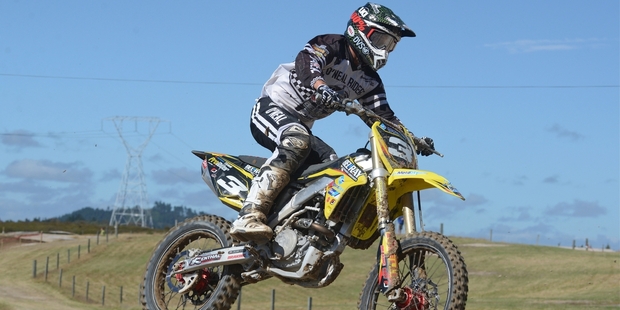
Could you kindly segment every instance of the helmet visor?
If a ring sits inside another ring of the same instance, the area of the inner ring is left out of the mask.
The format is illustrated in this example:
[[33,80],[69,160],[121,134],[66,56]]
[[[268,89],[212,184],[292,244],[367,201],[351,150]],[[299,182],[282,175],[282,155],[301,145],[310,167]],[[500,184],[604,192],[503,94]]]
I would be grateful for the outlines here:
[[395,47],[399,40],[400,39],[388,33],[376,29],[372,29],[369,34],[368,37],[374,46],[377,48],[385,50],[389,52],[393,51]]

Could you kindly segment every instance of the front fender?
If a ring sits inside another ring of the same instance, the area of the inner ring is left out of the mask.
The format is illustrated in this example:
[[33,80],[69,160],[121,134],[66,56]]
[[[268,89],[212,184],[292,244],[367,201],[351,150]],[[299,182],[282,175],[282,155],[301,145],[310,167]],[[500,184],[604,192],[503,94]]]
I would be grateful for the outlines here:
[[[387,180],[388,186],[388,203],[390,207],[390,218],[395,219],[402,214],[402,202],[399,198],[408,193],[433,188],[438,188],[444,192],[464,200],[466,199],[451,184],[447,179],[435,173],[428,171],[409,169],[403,169],[399,168],[392,171]],[[371,240],[375,235],[378,225],[378,221],[375,204],[376,196],[373,190],[368,197],[364,206],[360,212],[352,231],[353,237],[362,241]]]
[[437,188],[446,193],[464,200],[465,199],[456,188],[452,186],[450,182],[445,178],[433,172],[421,170],[407,169],[398,168],[400,169],[394,169],[388,178],[388,187],[395,186],[398,190],[399,194],[397,197],[405,193],[432,188]]

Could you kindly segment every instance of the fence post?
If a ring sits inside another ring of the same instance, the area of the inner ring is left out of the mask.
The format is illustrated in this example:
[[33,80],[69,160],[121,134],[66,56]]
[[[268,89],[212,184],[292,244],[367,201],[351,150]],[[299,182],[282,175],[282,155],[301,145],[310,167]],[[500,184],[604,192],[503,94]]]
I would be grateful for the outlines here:
[[77,258],[80,259],[81,245],[78,245],[78,249]]
[[35,260],[33,260],[33,278],[37,278],[36,277],[37,261]]
[[60,269],[59,274],[59,284],[58,282],[59,287],[62,287],[62,277],[63,271],[64,270]]
[[68,259],[67,257],[68,263],[70,263],[70,249],[67,250],[68,255]]
[[308,297],[308,310],[311,310],[312,308],[312,297],[310,297],[312,296]]
[[60,260],[59,256],[59,252],[57,252],[56,268],[57,271],[59,268],[59,260]]
[[119,293],[120,299],[120,304],[122,304],[123,298],[123,286],[120,286],[120,295]]
[[46,257],[45,273],[45,278],[44,276],[45,282],[47,282],[48,276],[48,270],[49,260],[49,256]]
[[72,280],[72,297],[75,297],[75,275],[73,275]]
[[272,297],[271,306],[271,310],[275,310],[275,298],[276,290],[274,289],[272,289]]
[[440,223],[440,234],[442,234],[443,236],[444,230],[444,224],[442,223]]
[[102,288],[102,305],[106,304],[105,303],[105,284]]
[[88,247],[87,252],[90,253],[90,237],[88,240]]

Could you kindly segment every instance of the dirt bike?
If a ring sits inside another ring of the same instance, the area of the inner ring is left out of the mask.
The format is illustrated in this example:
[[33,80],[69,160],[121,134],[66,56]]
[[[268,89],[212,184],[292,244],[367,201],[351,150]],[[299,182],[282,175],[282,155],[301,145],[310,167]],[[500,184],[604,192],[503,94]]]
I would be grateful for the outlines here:
[[[312,165],[297,174],[276,199],[266,222],[274,230],[274,237],[267,244],[241,243],[229,236],[230,222],[216,215],[205,215],[187,220],[171,229],[156,247],[147,265],[140,296],[144,309],[229,309],[236,299],[242,286],[275,277],[286,283],[309,288],[322,288],[332,283],[344,267],[339,258],[347,246],[356,249],[367,249],[379,239],[376,263],[370,272],[361,292],[358,304],[359,309],[465,309],[468,290],[468,275],[463,257],[451,240],[436,232],[424,231],[418,191],[434,188],[464,200],[463,196],[443,177],[430,171],[418,170],[416,153],[424,148],[441,156],[402,126],[384,119],[356,102],[346,101],[338,110],[359,116],[371,129],[366,147],[333,161]],[[234,156],[209,152],[193,151],[202,161],[202,178],[221,201],[236,211],[240,210],[251,182],[266,159],[252,156]],[[406,237],[397,239],[393,221],[403,216]],[[417,193],[419,229],[417,229],[413,193]]]

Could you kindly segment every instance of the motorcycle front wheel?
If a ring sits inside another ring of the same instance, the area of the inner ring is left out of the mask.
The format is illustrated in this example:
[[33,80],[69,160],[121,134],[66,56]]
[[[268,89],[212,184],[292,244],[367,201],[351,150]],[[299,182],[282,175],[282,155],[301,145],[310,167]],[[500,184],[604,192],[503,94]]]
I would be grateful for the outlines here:
[[359,309],[367,310],[386,309],[425,310],[429,309],[438,310],[458,310],[465,309],[468,289],[468,276],[465,263],[457,247],[446,237],[436,232],[423,232],[400,241],[398,256],[399,273],[402,281],[401,287],[404,298],[398,302],[390,302],[381,292],[379,286],[379,265],[375,264],[364,285],[358,304]]
[[216,249],[233,245],[233,241],[229,233],[230,223],[221,217],[210,215],[206,215],[190,219],[176,226],[169,231],[156,247],[147,265],[144,280],[141,286],[140,299],[144,309],[156,310],[171,309],[229,309],[239,294],[241,283],[240,277],[234,271],[235,266],[220,266],[203,269],[188,275],[171,276],[171,272],[190,255],[195,251]]

